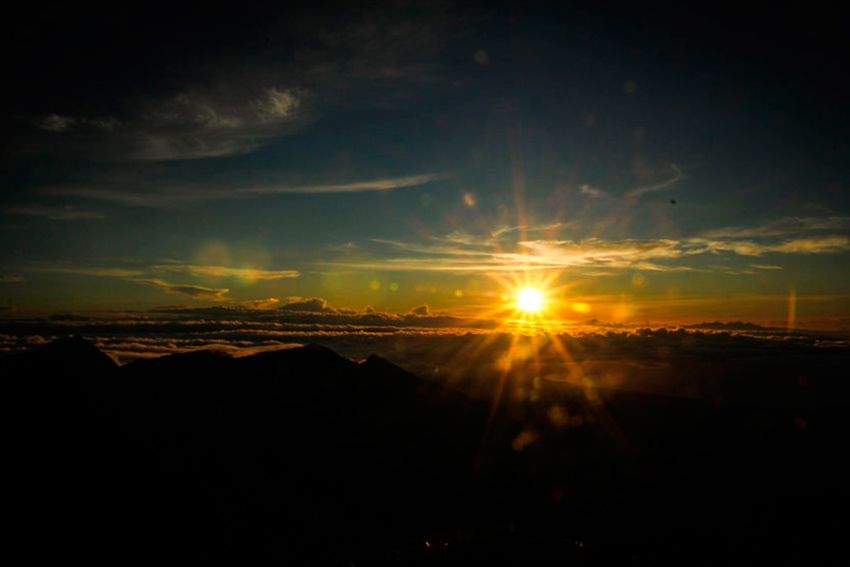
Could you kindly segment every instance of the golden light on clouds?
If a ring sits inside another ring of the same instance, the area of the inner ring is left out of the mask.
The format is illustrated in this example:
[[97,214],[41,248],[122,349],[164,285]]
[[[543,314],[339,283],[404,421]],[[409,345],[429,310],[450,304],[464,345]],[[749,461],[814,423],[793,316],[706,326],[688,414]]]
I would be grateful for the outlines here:
[[573,302],[571,306],[572,310],[576,313],[586,314],[590,312],[591,308],[590,304],[583,302]]

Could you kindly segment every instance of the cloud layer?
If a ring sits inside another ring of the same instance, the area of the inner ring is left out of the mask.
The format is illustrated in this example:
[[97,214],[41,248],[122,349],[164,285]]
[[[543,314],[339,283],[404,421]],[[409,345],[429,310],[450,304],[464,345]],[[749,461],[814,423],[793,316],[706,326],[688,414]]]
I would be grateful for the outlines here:
[[[567,269],[589,272],[599,275],[613,274],[615,270],[630,268],[651,271],[715,271],[711,266],[696,265],[695,259],[710,255],[746,257],[760,257],[768,255],[800,255],[844,253],[850,251],[850,236],[833,232],[848,229],[850,221],[847,217],[830,217],[822,219],[783,219],[758,227],[730,227],[708,231],[697,236],[684,238],[640,239],[616,240],[594,237],[581,240],[543,239],[516,240],[517,228],[501,228],[484,235],[456,231],[444,237],[431,237],[423,242],[409,242],[375,239],[375,260],[332,262],[334,266],[374,270],[496,273],[535,270]],[[564,225],[554,224],[543,227],[522,227],[522,232],[530,234],[536,231],[556,231]],[[783,269],[777,264],[752,264],[754,268],[762,270]]]
[[[0,353],[20,352],[58,337],[78,334],[91,338],[100,348],[121,362],[205,348],[245,352],[318,342],[358,361],[376,353],[423,377],[436,380],[475,396],[491,396],[501,377],[509,377],[508,395],[527,395],[545,381],[659,392],[668,395],[700,396],[711,383],[712,361],[723,361],[731,351],[742,364],[725,364],[728,372],[740,372],[743,377],[760,375],[750,361],[785,360],[796,384],[795,368],[805,368],[807,360],[834,361],[839,364],[848,357],[850,321],[845,321],[843,333],[804,332],[764,327],[741,321],[705,323],[688,328],[626,327],[592,320],[569,331],[529,334],[512,333],[495,320],[465,319],[432,312],[425,304],[405,313],[336,309],[319,297],[290,302],[278,309],[270,306],[260,309],[230,306],[196,308],[174,307],[147,312],[105,314],[95,317],[56,315],[48,318],[0,319]],[[186,286],[168,289],[176,294],[219,294],[225,291]],[[707,380],[692,380],[695,371],[704,373]]]
[[[39,191],[42,195],[98,201],[132,207],[171,208],[209,201],[256,198],[267,195],[288,194],[320,194],[353,193],[376,191],[387,191],[400,188],[415,187],[445,179],[445,175],[429,173],[416,175],[376,179],[338,184],[298,185],[286,185],[282,184],[241,187],[229,187],[212,185],[196,186],[192,184],[157,184],[152,187],[136,188],[122,184],[114,186],[109,184],[85,186],[59,186],[43,187]],[[78,218],[103,218],[92,212],[91,216]],[[51,209],[56,210],[59,215],[62,209]]]
[[229,299],[223,296],[230,290],[226,289],[215,289],[194,285],[179,285],[153,279],[134,279],[135,282],[159,288],[171,293],[185,295],[195,299],[214,301],[225,301]]
[[5,206],[0,212],[4,214],[44,218],[50,220],[70,221],[77,220],[93,220],[106,218],[105,214],[95,211],[82,210],[78,208],[70,206],[55,206],[43,205],[39,203],[29,203]]

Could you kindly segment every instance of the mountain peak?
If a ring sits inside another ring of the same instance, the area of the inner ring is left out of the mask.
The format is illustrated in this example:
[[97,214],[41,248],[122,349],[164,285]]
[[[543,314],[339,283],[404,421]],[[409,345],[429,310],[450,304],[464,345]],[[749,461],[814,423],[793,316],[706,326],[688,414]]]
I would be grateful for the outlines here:
[[361,365],[369,367],[384,368],[398,368],[397,366],[385,358],[380,356],[376,354],[372,354],[360,363]]

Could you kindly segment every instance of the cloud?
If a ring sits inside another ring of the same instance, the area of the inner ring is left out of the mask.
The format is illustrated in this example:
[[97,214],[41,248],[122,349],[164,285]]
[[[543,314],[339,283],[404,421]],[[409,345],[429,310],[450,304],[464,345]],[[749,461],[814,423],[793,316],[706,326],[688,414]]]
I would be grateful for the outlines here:
[[[850,231],[850,217],[831,216],[829,217],[808,217],[804,218],[788,217],[752,227],[726,227],[705,231],[698,236],[687,240],[686,244],[696,253],[708,252],[715,253],[731,252],[743,256],[760,256],[770,253],[793,254],[829,254],[850,251],[850,238],[845,234],[805,234],[829,231]],[[756,265],[751,266],[760,269],[783,269],[778,266]]]
[[690,266],[684,266],[680,265],[678,266],[666,264],[660,264],[644,261],[639,261],[624,267],[632,268],[643,271],[672,272],[704,272],[709,270],[695,268]]
[[307,119],[303,102],[306,90],[264,85],[261,75],[245,83],[239,82],[228,88],[194,85],[173,96],[150,100],[136,105],[139,110],[123,122],[111,116],[91,118],[53,114],[36,118],[33,122],[38,129],[54,132],[67,132],[73,129],[87,128],[101,135],[80,140],[74,151],[96,155],[98,159],[145,162],[190,160],[248,154],[265,145],[275,138],[292,132]]
[[605,198],[609,197],[608,193],[600,189],[591,186],[586,184],[580,186],[580,193],[587,195],[593,198]]
[[420,174],[416,175],[354,182],[342,184],[309,185],[303,186],[278,185],[251,187],[219,187],[211,186],[197,187],[185,184],[179,185],[164,185],[151,188],[129,188],[124,184],[112,186],[60,186],[44,187],[38,190],[41,194],[101,201],[132,207],[171,208],[198,202],[229,199],[243,199],[265,195],[286,194],[350,193],[372,191],[386,191],[399,188],[419,186],[446,178],[443,174]]
[[308,119],[304,106],[306,93],[303,89],[261,86],[255,84],[224,90],[207,87],[194,87],[175,96],[156,102],[127,129],[126,135],[113,141],[119,148],[120,158],[142,161],[176,161],[201,159],[248,154],[264,146],[274,139],[293,132]]
[[80,186],[76,187],[62,186],[45,187],[38,190],[41,194],[101,201],[132,207],[170,208],[198,202],[232,198],[237,197],[232,190],[211,187],[199,188],[188,185],[176,186],[166,185],[145,189],[138,189],[128,188],[122,184],[114,186]]
[[[401,4],[353,11],[342,18],[267,18],[246,43],[240,38],[216,38],[216,45],[228,47],[205,52],[202,65],[185,67],[186,72],[169,73],[166,82],[151,80],[142,73],[128,75],[114,85],[129,87],[116,98],[122,100],[122,118],[50,114],[29,117],[37,128],[61,133],[87,125],[100,130],[101,137],[75,141],[77,147],[59,146],[45,138],[38,149],[46,153],[74,151],[100,160],[157,162],[207,159],[251,153],[301,129],[318,116],[366,108],[393,108],[406,101],[424,85],[450,84],[450,69],[442,56],[451,33],[466,25],[456,17],[458,9],[448,4],[423,10]],[[143,43],[139,43],[137,58],[145,58]],[[187,56],[184,45],[178,50]]]
[[842,252],[850,250],[850,237],[842,235],[831,235],[829,236],[803,238],[791,240],[769,247],[768,251],[784,253],[795,253],[810,254],[833,253]]
[[591,238],[581,241],[559,240],[530,240],[517,242],[515,251],[507,251],[488,243],[487,239],[476,239],[450,235],[445,238],[432,239],[432,243],[418,244],[381,240],[372,241],[406,255],[399,257],[384,257],[380,261],[348,262],[333,262],[327,264],[337,266],[370,269],[452,272],[461,273],[473,271],[487,273],[566,268],[589,269],[633,267],[640,263],[643,269],[686,269],[648,263],[649,260],[670,259],[678,258],[688,253],[678,241],[672,239],[607,241],[599,238]]
[[40,272],[71,274],[104,277],[112,277],[127,278],[139,276],[144,274],[146,270],[138,269],[115,268],[103,267],[86,267],[64,266],[37,266],[26,268],[31,271]]
[[[97,346],[125,364],[129,360],[200,349],[220,349],[237,354],[317,342],[357,361],[376,353],[426,379],[437,381],[476,397],[492,395],[500,376],[508,381],[508,393],[541,389],[541,404],[553,382],[568,382],[605,388],[648,391],[670,395],[716,399],[717,370],[728,373],[728,384],[743,383],[755,376],[770,376],[771,392],[760,388],[752,392],[765,404],[775,394],[774,386],[790,385],[788,400],[799,399],[798,374],[817,360],[830,359],[838,369],[847,356],[846,332],[832,339],[816,334],[763,327],[742,321],[705,323],[688,328],[652,327],[625,328],[594,320],[572,332],[551,333],[546,340],[504,332],[497,328],[423,327],[430,318],[411,314],[364,312],[343,318],[338,314],[300,312],[298,322],[282,320],[280,310],[261,311],[237,307],[211,307],[172,309],[105,320],[97,318],[65,319],[59,318],[0,322],[0,352],[21,352],[56,337],[78,334],[91,338]],[[376,316],[397,325],[358,325],[352,322],[376,320]],[[736,364],[727,364],[729,352],[735,352]],[[733,392],[723,390],[724,399]]]
[[[441,16],[442,9],[429,10],[427,14],[402,8],[394,10],[391,18],[384,9],[366,10],[345,18],[342,26],[328,19],[308,25],[296,20],[271,20],[265,24],[268,37],[284,37],[295,48],[277,52],[272,41],[258,51],[253,43],[248,53],[233,52],[204,63],[215,73],[211,81],[194,75],[180,84],[180,78],[168,85],[174,93],[164,96],[137,87],[130,97],[122,123],[103,118],[91,119],[53,114],[32,119],[39,129],[64,132],[83,126],[100,126],[103,135],[74,149],[102,160],[156,162],[208,159],[248,154],[296,132],[329,110],[393,107],[422,85],[440,83],[445,75],[440,57],[450,19]],[[45,151],[56,151],[55,145],[43,144]]]
[[[719,230],[710,234],[763,234],[761,238],[744,239],[728,237],[711,239],[703,235],[691,238],[624,239],[612,240],[596,237],[580,240],[546,239],[542,238],[515,240],[515,233],[547,232],[554,234],[567,225],[558,223],[539,226],[502,227],[484,234],[454,231],[444,236],[430,236],[419,243],[374,238],[368,242],[380,248],[371,259],[367,256],[368,248],[361,245],[362,259],[326,262],[322,264],[342,268],[390,271],[431,271],[463,274],[471,272],[498,273],[534,270],[566,269],[579,270],[588,275],[614,275],[616,270],[629,269],[660,271],[718,271],[751,275],[757,273],[753,269],[722,267],[695,267],[686,263],[687,259],[706,254],[732,254],[745,257],[756,257],[768,254],[832,254],[850,251],[850,236],[835,234],[798,235],[794,238],[777,238],[789,231],[792,225],[783,220],[762,227]],[[848,225],[843,216],[823,219],[806,219],[803,224],[809,231],[825,231]],[[783,268],[770,264],[761,263],[750,267],[765,270]]]
[[160,162],[192,160],[242,155],[254,152],[262,145],[258,139],[248,133],[231,133],[223,134],[219,132],[206,134],[196,131],[182,132],[149,132],[135,135],[131,141],[133,147],[128,157],[136,161]]
[[17,283],[24,282],[27,280],[20,276],[4,275],[0,275],[0,283]]
[[253,309],[269,309],[276,306],[281,300],[277,298],[268,298],[266,299],[252,300],[248,301],[244,301],[242,304]]
[[86,124],[100,129],[106,131],[113,131],[122,126],[122,122],[116,118],[111,116],[101,117],[102,118],[85,119],[82,121]]
[[704,248],[698,252],[731,252],[744,256],[760,256],[767,253],[802,254],[818,254],[837,253],[850,251],[850,237],[842,235],[826,235],[786,240],[781,242],[764,243],[748,240],[709,240],[700,238],[690,239],[690,243]]
[[[632,188],[622,195],[621,199],[624,205],[633,205],[637,199],[646,194],[663,190],[673,186],[686,178],[679,167],[671,163],[670,168],[673,172],[672,177],[657,183]],[[612,195],[608,192],[592,186],[588,184],[583,184],[579,186],[579,193],[593,199],[611,199]]]
[[203,96],[196,93],[189,93],[185,92],[177,95],[172,99],[165,101],[160,108],[151,112],[147,117],[151,122],[163,125],[173,125],[196,126],[215,129],[220,128],[237,128],[244,125],[245,121],[242,117],[235,115],[232,110],[212,103]]
[[805,232],[830,230],[835,231],[850,230],[850,217],[832,216],[828,217],[787,217],[755,227],[724,227],[703,232],[701,236],[707,239],[733,239],[788,236]]
[[53,132],[66,132],[77,127],[91,127],[105,131],[114,131],[121,125],[121,121],[114,117],[110,116],[94,118],[86,118],[66,116],[51,114],[39,118],[34,121],[35,126],[40,129]]
[[634,188],[628,191],[623,197],[627,200],[634,200],[645,194],[662,190],[672,186],[686,178],[675,164],[671,164],[671,168],[675,174],[672,177],[662,182],[658,183]]
[[40,118],[35,121],[35,125],[40,129],[53,132],[65,132],[70,130],[76,121],[74,118],[55,114],[51,114]]
[[336,309],[330,307],[324,299],[318,298],[311,298],[309,299],[291,302],[279,307],[280,310],[285,311],[316,313],[337,313]]
[[133,279],[132,281],[162,289],[169,293],[182,294],[198,300],[225,301],[231,300],[223,295],[230,291],[227,289],[215,289],[192,285],[178,285],[154,279]]
[[292,89],[282,90],[273,87],[266,90],[266,97],[256,102],[260,118],[266,121],[273,121],[288,118],[297,110],[300,105],[300,99]]
[[582,241],[549,241],[543,240],[519,242],[520,246],[535,253],[535,258],[550,260],[562,267],[587,264],[619,266],[641,260],[660,258],[675,258],[681,256],[683,252],[679,247],[680,242],[670,239],[640,240],[633,239],[608,241],[597,238],[590,238]]
[[217,277],[218,278],[237,277],[245,280],[252,281],[258,280],[267,281],[300,277],[301,274],[295,270],[271,270],[255,268],[232,268],[220,266],[203,265],[203,266],[180,264],[161,264],[150,267],[152,270],[169,272],[188,273],[197,276]]
[[426,304],[411,309],[411,313],[415,315],[422,316],[429,316],[429,306]]
[[13,215],[40,217],[50,220],[82,220],[103,219],[107,217],[103,214],[98,212],[82,210],[69,206],[62,207],[54,206],[47,206],[36,203],[13,205],[3,207],[2,213]]
[[385,191],[399,188],[417,186],[444,179],[445,175],[433,174],[416,175],[401,177],[378,179],[369,181],[340,184],[300,186],[289,186],[283,185],[252,187],[237,190],[241,193],[271,194],[278,193],[344,193],[370,191]]
[[[502,237],[515,232],[522,233],[548,232],[552,232],[564,227],[572,223],[566,223],[556,222],[548,224],[535,226],[521,225],[510,227],[501,227],[491,232],[491,237],[494,241],[498,240]],[[462,234],[467,243],[476,242],[481,242],[480,238],[475,236],[469,235],[462,233],[453,233],[453,235],[458,234]],[[451,234],[447,239],[452,236]],[[457,241],[460,242],[459,238]]]
[[268,329],[278,333],[307,332],[309,324],[315,331],[343,333],[382,332],[400,329],[492,329],[499,326],[499,322],[491,319],[452,316],[446,313],[432,312],[424,305],[418,306],[413,311],[402,314],[378,311],[368,306],[362,311],[333,307],[324,299],[315,297],[307,299],[290,298],[290,302],[277,308],[257,309],[239,306],[189,307],[165,307],[154,311],[191,320],[199,318],[204,321],[218,321],[215,325],[226,324],[230,326],[243,324],[255,331],[269,325]]
[[704,322],[699,324],[685,325],[684,328],[701,329],[731,330],[758,331],[765,330],[765,327],[752,323],[739,321],[725,322],[714,321],[716,322]]
[[[35,272],[41,272],[71,274],[89,276],[128,278],[136,278],[140,276],[168,273],[183,273],[198,277],[229,278],[239,278],[247,282],[268,281],[300,277],[301,273],[296,270],[274,270],[255,268],[232,268],[220,266],[183,264],[178,262],[162,263],[149,266],[117,267],[96,267],[57,265],[49,266],[30,266],[24,269]],[[151,278],[150,281],[160,281]]]

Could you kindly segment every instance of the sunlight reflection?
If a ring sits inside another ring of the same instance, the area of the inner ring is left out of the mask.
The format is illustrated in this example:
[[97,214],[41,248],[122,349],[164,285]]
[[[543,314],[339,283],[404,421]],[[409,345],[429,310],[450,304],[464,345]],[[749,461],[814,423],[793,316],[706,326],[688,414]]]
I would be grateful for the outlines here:
[[796,312],[796,296],[795,289],[792,285],[789,290],[788,301],[787,328],[789,330],[793,330],[795,326]]

